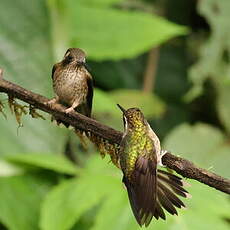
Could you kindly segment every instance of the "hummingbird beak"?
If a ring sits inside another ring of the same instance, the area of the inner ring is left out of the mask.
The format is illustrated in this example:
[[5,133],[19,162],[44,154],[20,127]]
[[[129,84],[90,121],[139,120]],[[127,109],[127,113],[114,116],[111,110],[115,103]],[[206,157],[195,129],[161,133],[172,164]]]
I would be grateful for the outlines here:
[[117,104],[117,105],[122,112],[125,113],[126,111],[121,105]]

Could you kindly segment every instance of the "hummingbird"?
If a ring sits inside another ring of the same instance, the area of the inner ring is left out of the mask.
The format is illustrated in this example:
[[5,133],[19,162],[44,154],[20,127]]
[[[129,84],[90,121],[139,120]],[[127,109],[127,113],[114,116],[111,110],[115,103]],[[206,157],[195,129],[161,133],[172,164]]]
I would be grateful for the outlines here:
[[150,126],[139,108],[130,108],[126,110],[118,104],[118,106],[123,113],[124,129],[124,133],[120,144],[119,157],[120,164],[123,174],[123,182],[126,186],[131,207],[136,220],[140,226],[144,225],[147,227],[150,223],[153,217],[157,219],[161,218],[165,220],[166,218],[164,211],[164,209],[173,215],[177,215],[177,211],[175,207],[180,208],[185,207],[185,204],[179,199],[177,195],[184,197],[189,197],[190,194],[183,188],[184,183],[181,178],[166,171],[158,169],[158,165],[162,165],[161,159],[165,152],[161,148],[159,139]]
[[92,104],[93,94],[93,80],[91,75],[88,70],[85,59],[86,55],[82,49],[78,48],[69,48],[66,52],[62,61],[54,65],[52,69],[52,75],[53,87],[55,94],[55,98],[49,101],[48,103],[51,104],[58,102],[68,107],[65,111],[67,114],[73,111],[76,111],[88,117],[91,117]]

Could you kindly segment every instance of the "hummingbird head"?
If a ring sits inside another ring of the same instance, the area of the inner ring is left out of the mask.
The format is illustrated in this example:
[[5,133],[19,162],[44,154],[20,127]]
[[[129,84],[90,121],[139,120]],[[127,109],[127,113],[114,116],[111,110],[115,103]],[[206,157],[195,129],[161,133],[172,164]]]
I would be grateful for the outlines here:
[[125,129],[134,129],[140,127],[142,127],[146,122],[143,114],[139,108],[130,108],[126,110],[121,106],[118,103],[117,105],[123,113],[123,119],[125,127]]
[[85,59],[86,55],[84,51],[82,49],[78,48],[69,48],[66,52],[64,56],[64,60],[63,61],[67,64],[72,63],[76,63],[82,65],[86,64],[85,63]]

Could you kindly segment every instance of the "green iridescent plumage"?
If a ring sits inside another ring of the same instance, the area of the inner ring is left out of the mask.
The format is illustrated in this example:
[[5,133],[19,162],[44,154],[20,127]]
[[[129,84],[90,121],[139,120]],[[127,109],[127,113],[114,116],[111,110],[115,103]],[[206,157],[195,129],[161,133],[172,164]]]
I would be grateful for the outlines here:
[[[147,131],[146,126],[144,123],[144,118],[142,114],[143,113],[138,112],[138,110],[131,110],[131,113],[127,113],[126,112],[126,116],[128,116],[129,122],[129,126],[121,144],[122,152],[122,154],[120,154],[120,162],[121,166],[124,170],[127,177],[130,178],[131,174],[134,169],[136,160],[139,156],[143,156],[154,159],[156,158],[154,151],[154,144],[152,139],[147,135]],[[133,125],[131,125],[131,121]]]

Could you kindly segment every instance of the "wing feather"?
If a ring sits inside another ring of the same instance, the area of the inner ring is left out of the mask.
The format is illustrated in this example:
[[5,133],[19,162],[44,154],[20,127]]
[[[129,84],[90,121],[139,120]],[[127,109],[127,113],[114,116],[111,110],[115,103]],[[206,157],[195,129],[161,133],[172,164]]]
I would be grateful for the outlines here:
[[156,187],[157,183],[156,178],[156,167],[157,163],[150,159],[142,156],[137,159],[134,170],[131,176],[131,179],[123,177],[123,181],[128,190],[128,194],[132,210],[136,219],[140,226],[144,225],[148,226],[153,216],[155,211],[156,197]]

